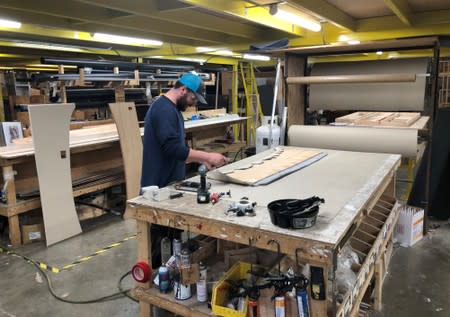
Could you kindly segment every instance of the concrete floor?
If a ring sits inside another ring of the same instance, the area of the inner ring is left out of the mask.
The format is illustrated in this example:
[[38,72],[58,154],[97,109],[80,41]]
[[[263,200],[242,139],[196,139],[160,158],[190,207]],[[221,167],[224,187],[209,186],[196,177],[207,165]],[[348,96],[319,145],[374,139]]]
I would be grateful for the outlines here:
[[[439,227],[434,229],[412,248],[395,248],[387,277],[385,281],[383,295],[383,312],[371,314],[378,317],[450,316],[450,222],[435,222]],[[127,298],[97,304],[67,304],[54,299],[49,292],[45,283],[38,278],[35,268],[21,259],[2,253],[0,257],[0,317],[57,316],[139,316],[138,304]],[[117,280],[132,267],[136,257],[136,239],[130,239],[120,245],[92,258],[68,271],[57,273],[49,273],[56,293],[71,299],[90,299],[117,292]],[[17,248],[16,252],[57,267],[61,267],[90,254],[115,242],[135,234],[135,221],[124,221],[117,217],[108,215],[83,223],[83,234],[48,248],[41,242]],[[123,283],[125,288],[130,287],[133,283],[129,277]],[[0,242],[5,246],[5,236]]]

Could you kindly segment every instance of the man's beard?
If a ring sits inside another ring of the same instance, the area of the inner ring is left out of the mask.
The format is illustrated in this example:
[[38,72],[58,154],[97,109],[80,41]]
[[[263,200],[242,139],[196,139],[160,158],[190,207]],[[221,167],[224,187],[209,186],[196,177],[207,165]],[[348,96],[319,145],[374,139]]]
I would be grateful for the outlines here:
[[177,101],[176,105],[178,110],[184,112],[189,105],[187,99],[188,99],[187,96],[181,96]]

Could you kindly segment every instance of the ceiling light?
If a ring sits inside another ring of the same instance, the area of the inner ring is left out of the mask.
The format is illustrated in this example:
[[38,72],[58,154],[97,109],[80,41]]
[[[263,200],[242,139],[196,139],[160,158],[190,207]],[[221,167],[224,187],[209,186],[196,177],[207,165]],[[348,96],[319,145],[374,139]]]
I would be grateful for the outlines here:
[[217,50],[216,48],[204,47],[196,47],[196,51],[200,53],[212,52]]
[[377,50],[376,55],[381,55],[384,53],[382,51],[378,51]]
[[321,29],[321,24],[314,20],[306,16],[305,14],[290,7],[285,6],[281,7],[281,5],[273,4],[275,5],[270,5],[270,14],[280,19],[291,23],[315,32],[319,32]]
[[11,45],[18,47],[30,48],[39,49],[52,50],[63,51],[80,52],[83,50],[81,49],[76,47],[59,45],[45,44],[36,43],[24,42],[15,42]]
[[93,38],[100,41],[120,44],[137,45],[143,45],[160,46],[164,43],[162,41],[147,39],[131,37],[115,35],[108,34],[102,33],[94,33]]
[[207,61],[204,59],[197,58],[183,57],[177,57],[176,60],[192,62],[194,62],[202,64]]
[[0,27],[9,28],[13,28],[17,29],[21,28],[21,23],[16,21],[8,20],[4,19],[0,19]]
[[269,61],[270,59],[270,57],[268,56],[256,54],[243,54],[243,58],[246,59],[250,60],[265,61]]
[[223,56],[233,56],[234,54],[231,50],[221,49],[222,50],[218,50],[209,52],[209,54]]

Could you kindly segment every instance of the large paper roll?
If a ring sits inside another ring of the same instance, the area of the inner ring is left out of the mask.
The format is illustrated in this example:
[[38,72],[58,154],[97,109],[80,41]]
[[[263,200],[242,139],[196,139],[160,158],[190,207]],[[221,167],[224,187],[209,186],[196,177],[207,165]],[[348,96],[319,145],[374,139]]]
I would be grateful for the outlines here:
[[331,126],[314,126],[294,125],[289,128],[288,135],[288,145],[294,146],[324,149],[330,149],[361,152],[386,153],[400,154],[405,157],[416,157],[417,153],[417,139],[418,131],[414,129],[388,128],[348,127],[350,126],[339,127]]
[[400,82],[394,83],[390,82],[378,83],[320,84],[311,84],[310,88],[309,107],[314,110],[322,109],[327,110],[368,110],[391,111],[422,111],[424,107],[426,80],[426,76],[428,64],[428,60],[424,58],[419,59],[410,59],[356,62],[328,63],[318,63],[313,65],[311,76],[363,75],[388,74],[416,74],[416,82]]

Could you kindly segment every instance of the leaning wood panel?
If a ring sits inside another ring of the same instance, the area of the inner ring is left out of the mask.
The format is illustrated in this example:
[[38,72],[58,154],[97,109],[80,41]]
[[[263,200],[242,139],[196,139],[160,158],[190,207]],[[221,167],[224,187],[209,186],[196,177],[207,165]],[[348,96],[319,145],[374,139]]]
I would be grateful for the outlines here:
[[135,106],[133,102],[121,102],[117,103],[108,103],[117,127],[124,165],[126,183],[127,199],[130,199],[139,195],[140,189],[140,181],[142,165],[142,157],[143,147]]
[[81,229],[77,215],[73,198],[70,164],[69,133],[70,118],[75,105],[71,104],[45,105],[29,105],[30,118],[32,126],[33,141],[35,148],[35,156],[40,192],[45,229],[47,246],[51,245],[80,233]]

